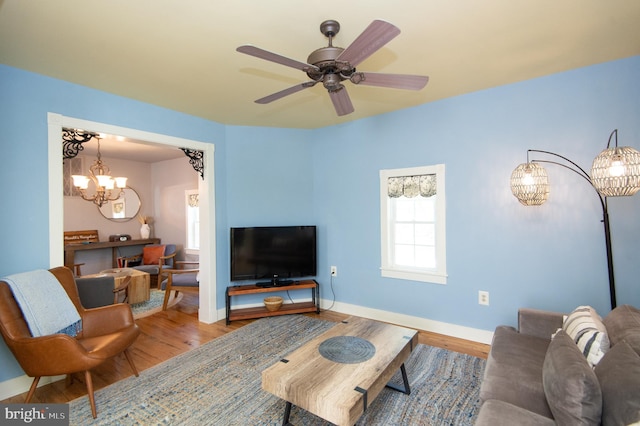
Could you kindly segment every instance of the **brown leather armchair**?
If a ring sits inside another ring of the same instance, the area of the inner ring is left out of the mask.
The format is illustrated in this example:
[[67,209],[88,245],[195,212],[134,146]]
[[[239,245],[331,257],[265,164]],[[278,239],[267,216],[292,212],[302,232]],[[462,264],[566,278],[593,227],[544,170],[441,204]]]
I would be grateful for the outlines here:
[[116,355],[123,352],[136,377],[138,372],[128,351],[140,332],[134,321],[130,307],[126,304],[119,304],[90,309],[85,309],[81,304],[72,271],[64,266],[50,269],[64,288],[77,310],[82,320],[82,331],[76,338],[65,334],[58,334],[39,337],[32,337],[22,312],[14,297],[9,285],[5,281],[0,281],[0,331],[7,345],[26,374],[35,378],[24,402],[30,402],[36,390],[40,377],[84,372],[85,379],[93,417],[97,416],[92,380],[90,370]]

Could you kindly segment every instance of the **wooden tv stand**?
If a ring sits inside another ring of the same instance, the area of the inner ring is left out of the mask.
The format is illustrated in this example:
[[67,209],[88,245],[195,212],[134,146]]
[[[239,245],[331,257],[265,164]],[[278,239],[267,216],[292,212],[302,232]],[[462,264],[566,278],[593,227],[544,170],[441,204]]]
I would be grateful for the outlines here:
[[[273,316],[311,312],[320,313],[319,288],[319,284],[314,280],[301,280],[289,285],[270,287],[260,287],[256,285],[244,285],[227,287],[226,292],[226,324],[229,325],[230,321],[237,320],[252,319]],[[285,303],[276,311],[269,311],[263,306],[235,309],[231,309],[231,297],[253,294],[268,293],[304,289],[310,289],[312,292],[312,302]]]

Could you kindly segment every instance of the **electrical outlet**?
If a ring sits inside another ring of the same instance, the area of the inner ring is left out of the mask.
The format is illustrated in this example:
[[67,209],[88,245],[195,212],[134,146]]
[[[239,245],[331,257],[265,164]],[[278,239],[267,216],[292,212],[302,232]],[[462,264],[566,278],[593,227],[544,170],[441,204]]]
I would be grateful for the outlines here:
[[481,305],[489,305],[489,292],[487,291],[479,291],[478,294],[478,303]]
[[330,271],[332,277],[337,277],[337,267],[335,266],[331,266]]

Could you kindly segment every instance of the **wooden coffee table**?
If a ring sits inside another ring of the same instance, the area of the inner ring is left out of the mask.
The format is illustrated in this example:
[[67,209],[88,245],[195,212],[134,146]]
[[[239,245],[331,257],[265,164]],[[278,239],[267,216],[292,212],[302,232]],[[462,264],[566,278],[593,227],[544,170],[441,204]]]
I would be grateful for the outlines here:
[[410,389],[404,364],[417,344],[417,331],[410,329],[356,317],[350,317],[309,342],[280,361],[262,372],[262,388],[267,391],[287,401],[282,425],[288,425],[291,407],[295,405],[337,425],[353,426],[398,370],[402,373],[404,388],[390,387],[408,394]]

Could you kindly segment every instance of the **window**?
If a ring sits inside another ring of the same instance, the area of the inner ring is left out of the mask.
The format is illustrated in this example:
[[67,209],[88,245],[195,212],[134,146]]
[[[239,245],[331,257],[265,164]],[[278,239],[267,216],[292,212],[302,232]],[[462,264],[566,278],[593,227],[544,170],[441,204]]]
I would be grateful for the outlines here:
[[445,284],[447,280],[446,268],[445,207],[445,165],[440,165],[380,171],[381,227],[381,275],[386,277]]
[[198,254],[200,243],[200,232],[199,209],[199,197],[198,190],[185,190],[186,202],[186,245],[185,249],[187,254]]

